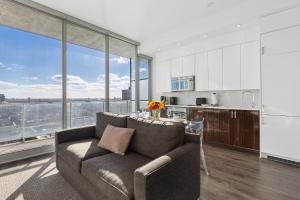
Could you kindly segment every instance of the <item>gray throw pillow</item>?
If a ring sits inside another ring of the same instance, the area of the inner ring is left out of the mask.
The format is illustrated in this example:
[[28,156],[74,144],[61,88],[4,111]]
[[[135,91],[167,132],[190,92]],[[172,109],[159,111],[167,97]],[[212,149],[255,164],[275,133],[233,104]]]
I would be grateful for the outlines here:
[[135,129],[135,131],[130,145],[130,149],[145,156],[152,158],[156,158],[165,154],[182,144],[184,140],[185,130],[185,126],[183,123],[167,122],[154,121],[150,120],[137,119],[128,117],[127,122],[127,127]]

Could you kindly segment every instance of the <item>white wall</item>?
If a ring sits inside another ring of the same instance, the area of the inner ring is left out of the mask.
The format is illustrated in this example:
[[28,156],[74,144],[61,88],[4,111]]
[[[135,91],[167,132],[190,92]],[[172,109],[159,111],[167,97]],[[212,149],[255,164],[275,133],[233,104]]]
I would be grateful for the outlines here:
[[[209,36],[205,40],[202,35],[198,37],[192,39],[183,44],[177,44],[177,46],[168,48],[155,53],[153,63],[152,72],[153,76],[152,95],[154,100],[159,100],[161,95],[171,96],[175,96],[179,97],[179,104],[195,104],[195,98],[201,96],[205,97],[209,96],[210,92],[191,92],[169,93],[164,93],[158,92],[160,85],[160,80],[156,79],[155,75],[158,74],[160,69],[158,69],[156,64],[163,61],[182,56],[194,54],[206,51],[229,46],[237,44],[241,44],[253,41],[258,41],[260,38],[260,30],[259,26],[254,26],[246,29],[238,30],[238,29],[234,32],[225,33],[222,35],[211,38]],[[219,92],[220,99],[224,99],[220,102],[224,105],[233,104],[229,106],[248,106],[243,104],[243,97],[244,92],[240,91],[225,91],[223,92]],[[256,99],[260,99],[258,91],[252,91]],[[229,97],[231,93],[233,97],[237,97],[231,102]],[[260,101],[255,100],[258,107]],[[192,98],[187,98],[188,95]]]

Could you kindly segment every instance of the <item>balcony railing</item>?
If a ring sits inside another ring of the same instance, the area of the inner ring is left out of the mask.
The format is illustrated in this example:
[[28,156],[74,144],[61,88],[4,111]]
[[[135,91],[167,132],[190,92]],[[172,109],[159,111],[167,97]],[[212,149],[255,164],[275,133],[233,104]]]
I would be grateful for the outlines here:
[[[62,106],[61,102],[54,102],[52,103],[12,103],[0,104],[0,144],[18,141],[23,141],[27,139],[34,139],[40,136],[52,136],[57,130],[61,130],[62,126]],[[75,127],[93,124],[96,122],[96,117],[95,113],[104,111],[104,101],[75,101],[67,103],[68,127]],[[131,101],[110,101],[110,111],[116,113],[131,113]]]

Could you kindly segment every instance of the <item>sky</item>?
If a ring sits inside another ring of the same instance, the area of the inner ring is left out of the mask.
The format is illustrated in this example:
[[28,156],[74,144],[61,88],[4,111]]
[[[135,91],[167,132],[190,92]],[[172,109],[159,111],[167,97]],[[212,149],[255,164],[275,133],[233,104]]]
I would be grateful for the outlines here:
[[[38,35],[18,30],[0,25],[0,94],[4,94],[8,98],[61,98],[61,82],[62,78],[61,73],[61,41]],[[104,72],[105,65],[104,52],[72,44],[67,44],[67,94],[68,98],[104,98],[105,94],[105,89],[104,81],[105,77]],[[121,90],[128,89],[130,80],[130,68],[129,59],[110,54],[110,98],[121,97]],[[142,63],[141,73],[147,71],[147,66]]]

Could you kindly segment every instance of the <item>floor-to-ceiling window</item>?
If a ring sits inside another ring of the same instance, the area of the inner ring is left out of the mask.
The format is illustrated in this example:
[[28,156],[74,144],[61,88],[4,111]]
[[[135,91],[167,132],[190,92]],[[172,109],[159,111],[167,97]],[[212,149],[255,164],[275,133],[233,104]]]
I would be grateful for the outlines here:
[[150,96],[150,78],[149,80],[150,74],[151,58],[143,56],[139,56],[139,103],[140,101],[139,106],[140,110],[143,110],[147,108],[147,104],[151,97]]
[[[58,130],[64,128],[95,124],[96,118],[96,112],[107,110],[116,113],[129,113],[135,111],[137,102],[142,105],[148,98],[143,96],[147,89],[149,76],[144,76],[144,72],[149,69],[141,63],[141,70],[136,64],[137,43],[131,40],[78,20],[66,15],[38,7],[34,10],[31,6],[34,2],[28,6],[8,0],[0,0],[0,144],[18,141],[24,141],[50,137]],[[141,101],[136,101],[136,89],[139,85],[143,85],[137,96]],[[140,78],[136,87],[136,77]],[[104,106],[109,102],[108,107]],[[107,79],[109,84],[106,84]]]
[[2,0],[0,10],[0,143],[30,139],[52,134],[57,130],[61,129],[62,110],[61,97],[62,91],[61,82],[57,81],[56,77],[61,75],[62,20],[56,18],[14,3],[10,1]]
[[134,93],[134,86],[132,86],[133,73],[132,72],[135,67],[135,59],[136,55],[135,46],[126,42],[110,37],[109,40],[109,111],[116,113],[130,113],[134,107],[132,104],[132,95],[130,95]]
[[67,24],[67,73],[66,77],[67,89],[67,107],[68,113],[67,115],[68,127],[75,127],[92,124],[95,124],[96,118],[96,112],[104,111],[105,87],[105,36],[96,32],[71,24]]

